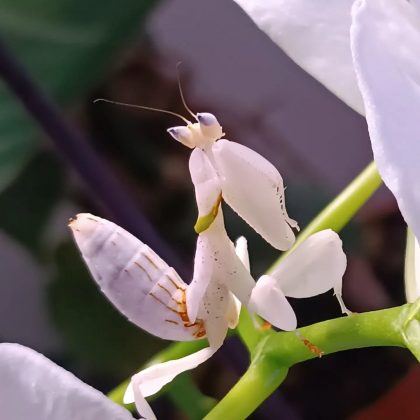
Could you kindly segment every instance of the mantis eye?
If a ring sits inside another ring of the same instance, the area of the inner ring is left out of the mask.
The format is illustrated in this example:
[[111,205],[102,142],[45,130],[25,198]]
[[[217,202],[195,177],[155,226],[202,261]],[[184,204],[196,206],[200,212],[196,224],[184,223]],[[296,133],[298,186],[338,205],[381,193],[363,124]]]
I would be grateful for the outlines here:
[[200,125],[201,130],[204,135],[214,140],[220,139],[223,135],[222,127],[221,126],[216,118],[213,114],[204,112],[206,113],[197,113],[196,117]]
[[199,123],[207,127],[216,125],[220,125],[219,124],[216,118],[213,114],[209,113],[197,113],[197,115],[196,116]]
[[167,130],[168,133],[176,140],[190,148],[194,148],[195,146],[193,143],[193,136],[191,131],[188,127],[182,126],[175,126],[177,127],[172,127],[168,129]]

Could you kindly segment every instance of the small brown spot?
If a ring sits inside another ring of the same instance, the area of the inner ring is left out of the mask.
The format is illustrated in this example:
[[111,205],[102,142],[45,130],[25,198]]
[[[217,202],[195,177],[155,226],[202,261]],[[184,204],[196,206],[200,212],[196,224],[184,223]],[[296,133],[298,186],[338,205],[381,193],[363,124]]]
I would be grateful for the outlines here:
[[265,331],[271,329],[272,325],[268,322],[264,320],[260,327],[261,330]]

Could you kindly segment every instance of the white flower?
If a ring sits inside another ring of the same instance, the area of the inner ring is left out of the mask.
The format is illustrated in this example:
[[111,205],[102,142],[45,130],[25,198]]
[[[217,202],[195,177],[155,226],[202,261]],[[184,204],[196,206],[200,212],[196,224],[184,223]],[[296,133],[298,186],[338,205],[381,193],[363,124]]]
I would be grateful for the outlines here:
[[127,410],[117,405],[100,392],[76,378],[73,374],[58,366],[42,355],[26,347],[16,344],[0,343],[0,418],[6,420],[133,420],[134,418]]
[[195,227],[198,234],[206,230],[213,222],[221,197],[255,230],[268,242],[274,247],[280,250],[287,250],[293,245],[295,238],[292,228],[298,228],[298,224],[287,216],[284,200],[284,189],[282,177],[274,166],[259,154],[244,146],[228,140],[220,139],[223,135],[222,128],[215,117],[209,113],[198,113],[195,117],[198,122],[168,129],[170,135],[188,147],[194,148],[190,160],[190,167],[191,175],[199,182],[195,182],[197,199],[199,210],[199,218]]
[[420,138],[420,56],[417,52],[420,48],[420,0],[272,0],[235,0],[268,35],[296,62],[359,113],[365,112],[375,160],[383,180],[396,197],[401,213],[417,238],[420,238],[420,195],[418,187],[420,176]]

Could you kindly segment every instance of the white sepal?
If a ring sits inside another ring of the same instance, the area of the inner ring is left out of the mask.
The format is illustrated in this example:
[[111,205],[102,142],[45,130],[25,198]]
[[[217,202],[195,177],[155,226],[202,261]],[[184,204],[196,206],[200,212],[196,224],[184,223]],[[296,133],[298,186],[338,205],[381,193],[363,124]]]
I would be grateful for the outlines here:
[[353,66],[350,47],[350,38],[351,8],[354,0],[235,0],[259,27],[263,31],[294,61],[347,104],[360,114],[364,113],[363,101],[359,91]]
[[420,175],[420,167],[419,163],[420,149],[419,135],[420,131],[420,56],[418,52],[420,48],[420,1],[377,1],[356,1],[353,10],[353,22],[351,30],[351,37],[353,57],[360,88],[365,102],[366,117],[375,160],[382,178],[397,200],[401,213],[416,237],[420,238],[420,196],[418,186]]
[[182,341],[192,340],[203,337],[202,323],[198,321],[196,326],[190,328],[190,323],[186,316],[185,293],[187,286],[172,267],[170,267],[150,248],[125,230],[111,222],[89,214],[79,214],[69,225],[73,232],[74,238],[93,277],[109,300],[132,322],[148,332],[164,339]]
[[278,328],[289,331],[296,329],[297,325],[297,320],[293,309],[287,300],[283,292],[278,285],[277,279],[268,275],[263,275],[257,282],[255,287],[252,292],[251,298],[249,304],[249,309],[262,317],[271,324]]
[[329,290],[333,289],[344,313],[349,313],[342,302],[341,296],[342,284],[342,279],[347,264],[346,257],[342,249],[342,242],[338,235],[333,231],[328,229],[316,233],[312,235],[299,245],[297,248],[283,259],[270,275],[276,279],[278,287],[283,291],[286,296],[298,298],[302,298],[309,297],[324,293]]
[[215,143],[211,150],[215,165],[221,181],[223,198],[246,222],[274,247],[280,250],[287,250],[294,244],[295,236],[291,227],[298,227],[296,222],[288,217],[285,205],[283,180],[276,168],[268,161],[256,152],[240,144],[222,139]]
[[42,355],[33,350],[18,344],[0,343],[0,418],[6,420],[99,420],[134,420],[133,416],[126,410],[110,400],[99,391],[84,383],[71,373],[60,367]]
[[210,358],[218,349],[209,347],[179,359],[166,362],[154,365],[147,368],[134,375],[128,388],[124,396],[124,404],[135,402],[136,407],[140,414],[147,420],[155,420],[156,418],[153,413],[145,398],[156,393],[165,385],[172,381],[176,376],[185,371],[193,369]]

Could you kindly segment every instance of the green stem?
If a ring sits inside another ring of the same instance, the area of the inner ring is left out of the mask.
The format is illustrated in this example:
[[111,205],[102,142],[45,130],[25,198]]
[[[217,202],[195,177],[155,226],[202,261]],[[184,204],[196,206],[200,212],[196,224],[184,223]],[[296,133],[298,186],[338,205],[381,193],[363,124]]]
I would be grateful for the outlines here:
[[[316,353],[311,351],[294,332],[280,332],[266,337],[258,346],[250,367],[244,375],[211,412],[206,416],[204,420],[215,420],[227,418],[233,418],[237,420],[245,419],[279,386],[286,377],[288,370],[292,365],[320,356]],[[296,330],[300,335],[316,345],[325,355],[349,349],[379,346],[387,346],[406,347],[403,335],[404,322],[412,305],[408,304],[400,307],[365,313],[329,320]]]

